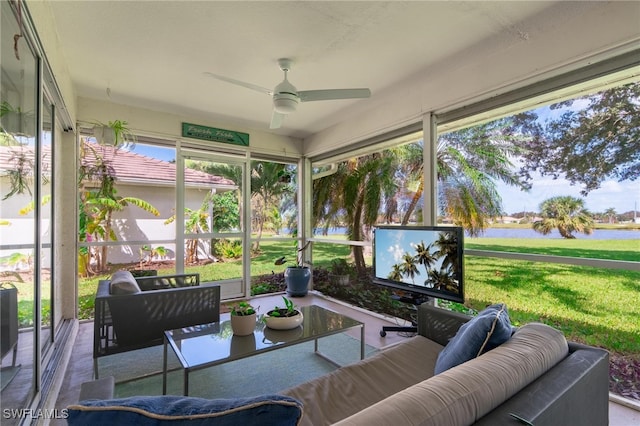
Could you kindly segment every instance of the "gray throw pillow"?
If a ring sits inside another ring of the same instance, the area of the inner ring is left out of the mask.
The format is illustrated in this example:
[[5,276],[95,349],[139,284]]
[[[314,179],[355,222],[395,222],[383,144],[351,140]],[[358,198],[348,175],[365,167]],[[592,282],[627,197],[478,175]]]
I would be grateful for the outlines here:
[[110,282],[110,294],[118,295],[119,294],[131,294],[140,293],[141,289],[133,276],[130,271],[121,270],[115,272],[112,276]]
[[434,374],[440,373],[474,358],[494,348],[507,341],[512,335],[514,330],[510,322],[506,304],[495,304],[488,307],[462,326],[457,333],[440,353],[436,362]]

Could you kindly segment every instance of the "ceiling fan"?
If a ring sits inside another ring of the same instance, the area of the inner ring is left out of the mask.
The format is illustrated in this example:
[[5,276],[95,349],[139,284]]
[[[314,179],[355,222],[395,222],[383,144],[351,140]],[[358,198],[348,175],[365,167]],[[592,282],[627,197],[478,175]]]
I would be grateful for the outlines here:
[[282,58],[278,60],[279,67],[284,73],[284,80],[272,90],[241,81],[207,72],[205,74],[222,81],[248,88],[272,96],[274,108],[270,125],[270,129],[275,129],[280,127],[286,115],[294,112],[297,108],[299,102],[347,99],[368,98],[372,94],[368,88],[343,89],[332,89],[299,91],[287,80],[287,74],[291,69],[293,61],[287,58]]

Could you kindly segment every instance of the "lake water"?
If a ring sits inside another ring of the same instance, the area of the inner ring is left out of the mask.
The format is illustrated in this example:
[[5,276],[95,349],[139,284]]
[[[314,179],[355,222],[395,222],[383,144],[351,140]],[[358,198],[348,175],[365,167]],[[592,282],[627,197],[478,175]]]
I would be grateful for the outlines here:
[[[534,231],[531,228],[523,229],[489,228],[478,238],[519,238],[523,239],[540,238],[562,238],[556,229],[546,236]],[[640,230],[607,230],[595,229],[591,235],[587,235],[580,233],[573,234],[579,239],[610,240],[640,240]],[[346,232],[345,228],[329,229],[329,235],[342,235]],[[317,230],[317,235],[321,234],[321,230]],[[465,238],[469,237],[465,233]],[[639,248],[640,250],[640,241]]]

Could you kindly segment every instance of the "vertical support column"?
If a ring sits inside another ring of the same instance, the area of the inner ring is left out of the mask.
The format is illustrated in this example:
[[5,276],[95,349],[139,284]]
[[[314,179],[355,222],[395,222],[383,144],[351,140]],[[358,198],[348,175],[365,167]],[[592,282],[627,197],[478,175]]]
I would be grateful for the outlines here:
[[242,201],[242,209],[240,213],[242,218],[241,228],[243,233],[243,285],[245,297],[251,297],[251,251],[252,247],[251,232],[251,174],[252,166],[250,153],[247,151],[242,167],[242,189],[241,193]]
[[39,393],[42,389],[42,368],[43,364],[42,343],[42,287],[42,224],[43,220],[42,197],[42,143],[42,123],[43,119],[42,104],[43,95],[41,87],[43,67],[41,58],[37,58],[36,80],[38,84],[39,89],[36,90],[36,127],[35,161],[33,181],[34,219],[34,244],[33,267],[34,302],[33,306],[34,312],[33,342],[34,356],[34,362],[33,366],[35,390]]
[[61,318],[77,318],[78,292],[77,288],[78,268],[78,175],[78,154],[80,142],[80,135],[69,131],[63,133],[57,123],[54,127],[55,137],[54,151],[55,149],[53,172],[56,198],[54,206],[55,230],[55,246],[53,250],[55,275],[54,282],[56,297],[56,303],[60,303],[60,312]]
[[431,113],[423,115],[423,139],[424,143],[423,154],[424,203],[423,216],[423,221],[425,225],[431,226],[436,225],[438,208],[437,201],[437,129],[436,116]]
[[[437,117],[432,113],[423,115],[423,139],[424,143],[423,154],[424,200],[423,218],[424,224],[429,226],[433,226],[437,224],[438,200],[437,173]],[[436,298],[429,297],[426,303],[432,306],[436,306]]]
[[184,205],[184,166],[185,162],[181,148],[181,141],[177,139],[176,144],[176,191],[175,196],[176,214],[176,218],[174,223],[175,227],[176,242],[175,249],[176,254],[175,259],[176,274],[184,274],[185,248],[185,233],[184,226],[185,222]]
[[[298,189],[298,217],[299,247],[303,247],[312,236],[312,202],[312,167],[310,159],[303,157],[298,161],[298,174],[299,178]],[[308,246],[301,254],[304,262],[312,263],[312,253],[311,246]],[[308,289],[313,289],[313,273],[311,279]]]

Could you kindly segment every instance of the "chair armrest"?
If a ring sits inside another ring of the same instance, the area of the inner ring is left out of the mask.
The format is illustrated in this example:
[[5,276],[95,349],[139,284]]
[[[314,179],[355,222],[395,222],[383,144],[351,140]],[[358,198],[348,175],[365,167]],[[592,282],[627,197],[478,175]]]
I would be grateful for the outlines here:
[[445,347],[450,339],[454,337],[460,327],[465,323],[471,319],[471,317],[463,314],[436,307],[426,303],[424,303],[418,306],[418,334],[419,334]]

